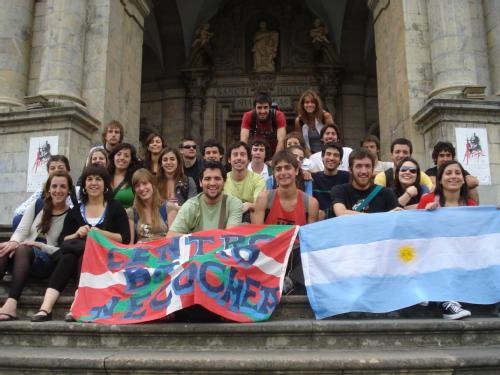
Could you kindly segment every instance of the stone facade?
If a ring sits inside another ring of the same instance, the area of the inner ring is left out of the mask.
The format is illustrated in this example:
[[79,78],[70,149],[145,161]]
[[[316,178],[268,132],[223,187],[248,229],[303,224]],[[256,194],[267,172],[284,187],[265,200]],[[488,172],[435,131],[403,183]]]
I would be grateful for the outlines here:
[[410,138],[414,144],[414,154],[422,165],[432,166],[431,153],[433,145],[440,140],[448,140],[455,144],[454,129],[458,127],[487,128],[492,186],[479,186],[481,204],[495,204],[500,201],[499,138],[500,129],[497,119],[500,114],[500,101],[498,95],[498,70],[499,58],[496,31],[500,25],[500,5],[493,1],[459,0],[447,1],[403,0],[399,1],[369,0],[368,5],[373,12],[375,43],[377,58],[377,79],[380,132],[385,158],[389,154],[388,146],[393,139],[400,137]]
[[[226,145],[238,137],[241,114],[252,107],[252,98],[256,90],[269,90],[284,112],[290,126],[295,116],[295,105],[302,92],[310,86],[318,91],[342,130],[346,145],[356,147],[366,133],[380,134],[383,159],[387,158],[391,141],[400,136],[413,140],[416,158],[425,166],[431,166],[430,150],[437,140],[454,140],[455,127],[480,127],[488,130],[492,185],[480,187],[481,203],[497,203],[500,199],[500,128],[497,120],[500,110],[500,6],[496,0],[348,0],[265,1],[223,0],[189,2],[169,0],[0,0],[0,130],[2,147],[0,151],[0,223],[9,223],[14,207],[25,198],[29,137],[59,134],[59,151],[70,156],[74,177],[79,173],[90,145],[100,142],[102,126],[115,118],[126,126],[125,140],[136,144],[148,131],[159,131],[172,146],[188,133],[202,140],[216,136]],[[262,21],[280,36],[272,71],[256,72],[253,68],[252,39]],[[313,42],[309,34],[317,17],[326,28],[329,43]],[[191,45],[200,35],[202,25],[208,33],[206,43]]]
[[69,157],[75,179],[79,175],[91,145],[100,142],[101,127],[112,119],[116,119],[126,125],[125,138],[136,144],[139,136],[140,100],[143,30],[145,17],[150,10],[145,0],[23,0],[17,1],[1,0],[0,5],[0,84],[0,130],[2,147],[0,151],[0,223],[9,223],[15,207],[30,194],[25,193],[28,163],[28,149],[30,137],[59,135],[59,152]]

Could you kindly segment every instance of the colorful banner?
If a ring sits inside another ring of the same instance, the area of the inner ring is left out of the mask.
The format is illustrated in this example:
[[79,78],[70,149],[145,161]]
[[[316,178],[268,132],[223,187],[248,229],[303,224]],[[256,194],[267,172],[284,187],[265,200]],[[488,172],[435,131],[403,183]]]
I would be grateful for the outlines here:
[[79,285],[71,310],[72,315],[77,321],[116,324],[138,323],[159,319],[184,308],[197,304],[225,318],[238,322],[250,322],[267,320],[279,303],[289,255],[298,231],[296,226],[243,225],[225,230],[211,230],[175,238],[163,239],[135,245],[124,245],[111,241],[97,231],[91,231],[87,239]]
[[441,208],[434,211],[414,210],[373,214],[345,216],[300,227],[301,256],[309,301],[318,319],[348,312],[369,312],[380,313],[392,311],[426,301],[446,301],[451,300],[482,304],[491,304],[500,301],[500,211],[494,207],[469,207]]

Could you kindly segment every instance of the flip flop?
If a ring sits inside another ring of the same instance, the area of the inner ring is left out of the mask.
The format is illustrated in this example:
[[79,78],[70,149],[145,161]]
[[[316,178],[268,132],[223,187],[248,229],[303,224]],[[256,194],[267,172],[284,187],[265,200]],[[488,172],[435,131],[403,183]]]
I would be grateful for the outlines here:
[[14,321],[19,320],[19,318],[10,314],[6,313],[0,313],[0,318],[1,316],[5,316],[8,318],[6,319],[0,319],[0,322],[9,321]]

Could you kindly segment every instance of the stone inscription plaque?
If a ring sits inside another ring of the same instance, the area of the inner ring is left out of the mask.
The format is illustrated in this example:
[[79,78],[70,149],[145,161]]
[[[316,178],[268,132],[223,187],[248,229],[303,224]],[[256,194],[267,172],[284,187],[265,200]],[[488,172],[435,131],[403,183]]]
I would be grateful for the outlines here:
[[[252,97],[250,98],[236,98],[234,101],[234,109],[237,110],[248,110],[252,108],[253,108],[253,102],[254,98]],[[289,97],[276,96],[278,97],[273,97],[273,102],[276,102],[281,109],[293,109],[292,106],[292,99]]]

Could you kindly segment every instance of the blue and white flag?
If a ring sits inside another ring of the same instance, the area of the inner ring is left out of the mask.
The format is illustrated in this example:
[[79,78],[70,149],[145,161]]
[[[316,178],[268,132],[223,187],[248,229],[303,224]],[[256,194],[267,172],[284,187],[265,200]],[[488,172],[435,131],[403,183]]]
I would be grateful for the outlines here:
[[494,207],[470,207],[441,208],[434,211],[418,210],[347,216],[340,217],[304,226],[300,230],[301,255],[308,297],[317,319],[354,311],[379,313],[393,311],[425,301],[442,301],[453,300],[481,304],[491,304],[500,301],[500,211]]

